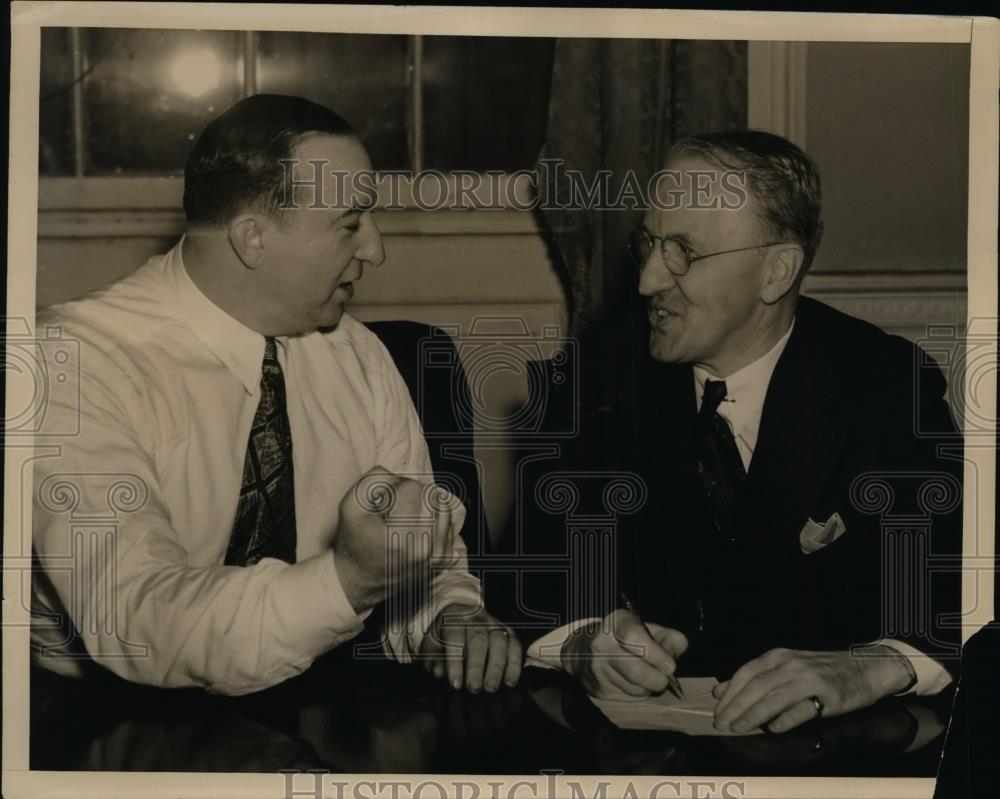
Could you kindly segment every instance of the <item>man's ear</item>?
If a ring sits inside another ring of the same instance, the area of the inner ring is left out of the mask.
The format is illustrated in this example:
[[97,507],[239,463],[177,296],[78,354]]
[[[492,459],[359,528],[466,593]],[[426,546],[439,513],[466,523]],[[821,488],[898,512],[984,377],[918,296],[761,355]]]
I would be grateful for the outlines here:
[[772,304],[777,302],[785,296],[797,285],[802,270],[804,259],[804,254],[800,245],[791,243],[773,247],[768,254],[761,293],[761,300],[767,304]]
[[236,216],[228,225],[228,238],[234,251],[246,267],[250,269],[257,269],[261,264],[264,256],[263,235],[263,220],[258,214],[247,213]]

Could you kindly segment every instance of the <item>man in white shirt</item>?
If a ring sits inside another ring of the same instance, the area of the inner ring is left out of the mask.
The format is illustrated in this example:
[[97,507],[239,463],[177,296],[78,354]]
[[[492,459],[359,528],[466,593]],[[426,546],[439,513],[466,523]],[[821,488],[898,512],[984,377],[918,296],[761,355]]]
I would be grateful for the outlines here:
[[[957,461],[940,457],[930,427],[953,444],[957,438],[943,396],[946,387],[937,367],[918,369],[918,350],[907,342],[798,293],[822,236],[819,174],[811,159],[791,143],[772,134],[739,130],[680,141],[669,153],[663,193],[630,243],[639,270],[639,291],[648,301],[648,358],[640,358],[632,385],[603,370],[582,377],[619,391],[618,407],[580,424],[620,440],[615,465],[639,473],[651,497],[632,528],[624,523],[617,545],[619,584],[638,605],[643,619],[613,603],[606,617],[579,620],[534,642],[527,654],[573,672],[595,696],[642,697],[664,689],[675,670],[718,675],[716,723],[720,729],[785,731],[816,717],[850,712],[897,692],[937,693],[950,682],[958,651],[960,593],[957,569],[931,576],[926,563],[906,552],[960,556],[961,490]],[[880,479],[890,497],[881,509],[923,528],[911,537],[881,524],[865,484],[878,493]],[[609,337],[613,355],[590,363],[621,364],[621,338]],[[579,463],[594,467],[598,444]]]
[[385,252],[371,212],[374,197],[356,177],[372,167],[355,132],[333,111],[299,98],[259,94],[235,104],[206,127],[189,156],[185,171],[186,235],[175,247],[112,285],[39,314],[38,327],[80,344],[80,379],[53,383],[35,467],[33,542],[35,550],[33,652],[35,663],[67,674],[92,660],[128,680],[166,687],[198,686],[229,695],[261,690],[304,671],[319,655],[356,637],[374,607],[386,603],[383,644],[400,662],[421,658],[432,673],[475,691],[518,682],[521,647],[482,607],[479,582],[468,573],[460,531],[465,511],[453,496],[435,488],[428,452],[407,388],[378,337],[343,311],[365,266],[381,265]]

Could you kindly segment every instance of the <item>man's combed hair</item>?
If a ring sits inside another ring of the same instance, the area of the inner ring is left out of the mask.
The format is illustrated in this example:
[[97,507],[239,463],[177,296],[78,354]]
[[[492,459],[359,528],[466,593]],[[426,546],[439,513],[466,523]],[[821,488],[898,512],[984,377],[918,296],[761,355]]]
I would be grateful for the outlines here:
[[720,169],[745,171],[748,189],[757,202],[764,232],[769,238],[799,243],[804,253],[802,275],[808,270],[819,247],[823,231],[821,212],[821,185],[819,171],[815,162],[797,146],[781,136],[758,130],[736,130],[693,136],[678,141],[670,149],[667,160],[671,162],[682,156],[697,156]]
[[299,97],[259,94],[237,102],[206,126],[193,147],[186,162],[183,204],[188,225],[223,227],[242,211],[255,210],[273,215],[279,213],[283,203],[291,196],[291,169],[281,161],[291,159],[298,143],[309,134],[318,133],[342,136],[356,136],[354,129],[339,115],[327,108]]

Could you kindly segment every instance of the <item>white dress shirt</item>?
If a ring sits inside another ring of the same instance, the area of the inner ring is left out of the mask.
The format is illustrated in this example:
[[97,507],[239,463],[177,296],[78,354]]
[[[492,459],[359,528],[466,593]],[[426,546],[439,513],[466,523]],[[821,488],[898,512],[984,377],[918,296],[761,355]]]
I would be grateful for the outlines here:
[[[700,410],[706,379],[724,380],[726,384],[726,397],[720,404],[717,412],[731,427],[744,468],[748,471],[757,442],[765,396],[775,368],[794,328],[794,319],[788,330],[768,352],[753,362],[724,378],[717,377],[700,366],[693,367],[694,384],[697,406]],[[917,679],[910,691],[921,695],[938,693],[951,682],[951,676],[940,664],[908,644],[892,639],[886,639],[876,642],[893,648],[909,660]],[[528,655],[538,665],[560,666],[558,655],[562,643],[572,631],[594,620],[587,619],[572,623],[549,633],[536,641],[528,648]]]
[[766,354],[726,378],[716,377],[700,366],[693,366],[694,386],[697,409],[701,408],[706,379],[724,380],[726,385],[726,396],[716,412],[727,421],[733,433],[744,468],[749,471],[750,463],[757,441],[764,400],[771,377],[790,337],[794,324],[794,320],[788,330]]
[[[53,383],[34,467],[33,546],[45,571],[33,579],[33,605],[40,614],[69,614],[92,658],[128,680],[163,686],[202,686],[217,693],[240,694],[270,686],[305,670],[317,656],[359,634],[363,623],[341,588],[331,546],[338,529],[339,501],[365,471],[375,466],[428,483],[434,478],[427,448],[408,390],[379,338],[346,313],[336,329],[277,339],[292,437],[298,561],[292,565],[269,557],[250,567],[223,565],[235,514],[250,427],[259,402],[264,338],[219,309],[193,284],[182,262],[180,242],[167,254],[153,258],[129,276],[83,298],[40,312],[36,330],[59,330],[64,340],[80,343],[80,378]],[[480,583],[466,572],[465,547],[456,535],[456,567],[436,573],[431,590],[406,623],[387,626],[383,642],[399,660],[410,660],[438,609],[451,600],[480,604]],[[39,621],[32,628],[33,653],[38,664],[67,673],[78,672],[54,625]]]

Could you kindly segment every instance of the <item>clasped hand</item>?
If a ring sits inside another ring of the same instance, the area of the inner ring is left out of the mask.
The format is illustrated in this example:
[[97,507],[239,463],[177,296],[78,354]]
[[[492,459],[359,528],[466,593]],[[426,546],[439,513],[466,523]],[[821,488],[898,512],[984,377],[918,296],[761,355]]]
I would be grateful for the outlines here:
[[[442,488],[388,472],[376,466],[361,477],[340,503],[340,524],[332,547],[342,588],[357,613],[362,613],[413,582],[432,582],[434,573],[454,566],[459,558],[458,538],[465,516],[465,509],[454,495]],[[464,684],[469,691],[496,691],[501,681],[512,686],[519,681],[524,651],[510,630],[479,606],[453,603],[441,610],[421,641],[420,654],[427,670],[439,678],[447,675],[452,686],[459,689]]]
[[391,473],[380,467],[374,467],[363,475],[341,500],[339,529],[332,546],[337,570],[343,590],[357,613],[362,613],[398,591],[404,584],[431,580],[434,572],[446,569],[457,563],[456,541],[464,521],[465,509],[456,497],[441,487]]

